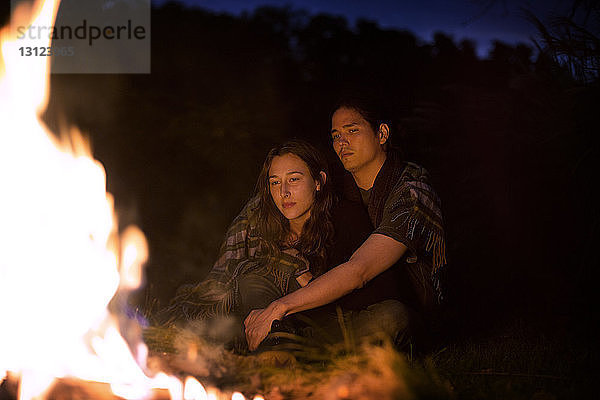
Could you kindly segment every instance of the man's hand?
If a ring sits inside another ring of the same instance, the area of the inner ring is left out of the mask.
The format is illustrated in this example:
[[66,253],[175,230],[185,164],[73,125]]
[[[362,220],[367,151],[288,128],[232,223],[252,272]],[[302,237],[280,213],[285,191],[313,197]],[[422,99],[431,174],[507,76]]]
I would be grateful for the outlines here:
[[275,301],[265,308],[258,310],[252,310],[244,321],[246,337],[250,351],[254,351],[267,336],[271,328],[273,321],[280,320],[285,316],[285,312],[280,304]]

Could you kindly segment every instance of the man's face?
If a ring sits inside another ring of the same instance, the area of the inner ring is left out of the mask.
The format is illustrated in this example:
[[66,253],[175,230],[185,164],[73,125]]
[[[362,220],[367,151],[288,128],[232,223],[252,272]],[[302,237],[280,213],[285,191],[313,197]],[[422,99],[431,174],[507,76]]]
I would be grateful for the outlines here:
[[345,169],[351,172],[355,172],[368,165],[373,162],[380,154],[384,152],[381,146],[379,135],[374,132],[370,124],[362,117],[360,113],[353,109],[352,108],[339,108],[332,116],[332,121],[331,132],[334,150],[343,164]]

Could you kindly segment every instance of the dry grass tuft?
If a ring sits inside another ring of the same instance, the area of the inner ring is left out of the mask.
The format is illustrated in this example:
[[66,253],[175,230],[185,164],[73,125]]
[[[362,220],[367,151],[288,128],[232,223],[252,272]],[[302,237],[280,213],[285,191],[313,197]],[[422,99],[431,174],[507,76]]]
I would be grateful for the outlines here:
[[239,355],[217,344],[210,343],[190,330],[173,327],[154,327],[147,330],[144,335],[156,367],[180,375],[193,375],[204,383],[216,386],[223,390],[239,390],[251,397],[255,394],[263,394],[266,400],[294,399],[355,400],[375,399],[380,400],[419,399],[444,399],[453,397],[450,385],[437,374],[431,363],[410,361],[407,356],[397,351],[389,341],[378,338],[358,344],[321,345],[289,334],[281,333],[275,334],[285,342],[259,354]]

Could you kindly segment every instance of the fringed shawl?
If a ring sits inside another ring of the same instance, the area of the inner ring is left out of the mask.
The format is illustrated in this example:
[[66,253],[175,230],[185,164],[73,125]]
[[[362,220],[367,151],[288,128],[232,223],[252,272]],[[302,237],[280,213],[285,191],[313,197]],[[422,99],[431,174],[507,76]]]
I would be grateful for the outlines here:
[[[403,259],[407,264],[422,302],[427,304],[431,301],[428,287],[433,286],[434,294],[438,303],[442,296],[438,274],[439,268],[446,264],[444,231],[440,200],[429,182],[429,176],[425,169],[413,163],[403,162],[397,153],[390,152],[375,181],[367,208],[369,216],[375,228],[374,232],[391,237],[407,246],[409,251]],[[359,189],[353,181],[345,181],[345,194],[351,199],[360,199]]]

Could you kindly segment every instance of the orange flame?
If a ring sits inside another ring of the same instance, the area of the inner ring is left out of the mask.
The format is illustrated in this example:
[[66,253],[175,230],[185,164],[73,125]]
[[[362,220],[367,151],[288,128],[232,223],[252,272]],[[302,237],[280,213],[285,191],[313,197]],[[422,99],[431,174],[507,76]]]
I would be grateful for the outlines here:
[[192,377],[188,377],[185,382],[183,398],[186,400],[207,400],[207,394],[203,386],[196,379]]
[[[0,383],[6,378],[8,372],[20,376],[19,399],[42,399],[55,379],[65,377],[109,383],[114,394],[125,399],[150,398],[152,388],[168,389],[172,399],[215,400],[222,396],[214,389],[206,390],[196,379],[188,378],[184,386],[179,379],[160,372],[150,379],[145,373],[147,349],[139,337],[136,349],[137,359],[120,333],[117,318],[108,312],[107,305],[118,291],[129,292],[142,284],[143,266],[149,253],[144,234],[136,227],[128,227],[119,238],[112,197],[106,190],[106,176],[103,166],[93,158],[88,145],[75,128],[70,133],[68,143],[60,143],[38,117],[47,105],[49,81],[49,57],[21,57],[18,50],[19,46],[44,47],[50,46],[50,39],[16,39],[16,32],[5,26],[0,31],[0,188],[0,304],[3,309],[3,326],[0,330]],[[32,7],[18,6],[12,17],[13,26],[53,26],[60,1],[38,1]],[[242,400],[245,396],[235,391],[230,399]]]
[[[49,66],[47,57],[21,57],[18,46],[48,47],[51,39],[30,39],[28,35],[18,41],[14,32],[7,26],[0,31],[0,182],[3,194],[0,200],[0,300],[4,310],[3,320],[6,324],[0,332],[0,375],[3,380],[8,370],[18,373],[21,378],[19,398],[23,399],[40,398],[55,378],[68,376],[110,383],[115,394],[124,398],[143,398],[148,396],[152,387],[170,389],[174,398],[181,398],[181,383],[163,374],[152,379],[145,375],[119,331],[118,322],[106,309],[117,290],[133,290],[141,284],[142,266],[147,257],[147,245],[141,231],[135,227],[128,228],[119,240],[112,198],[106,191],[106,177],[102,165],[92,157],[88,146],[75,129],[68,144],[58,143],[38,117],[47,105]],[[13,26],[51,26],[56,16],[58,1],[38,2],[32,8],[18,7],[13,15]],[[147,352],[141,340],[136,352],[143,357]]]

